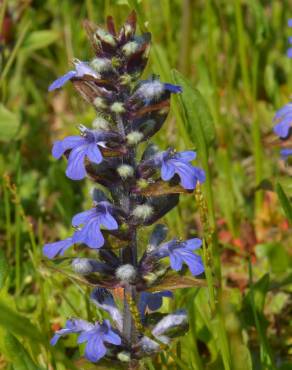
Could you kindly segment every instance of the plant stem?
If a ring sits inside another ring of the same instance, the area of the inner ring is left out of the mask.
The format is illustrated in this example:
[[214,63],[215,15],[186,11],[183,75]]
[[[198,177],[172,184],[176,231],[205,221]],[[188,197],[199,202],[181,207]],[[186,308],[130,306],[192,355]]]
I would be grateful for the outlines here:
[[22,43],[30,26],[30,22],[27,22],[22,29],[20,34],[14,47],[8,59],[8,60],[3,69],[3,71],[0,77],[0,86],[2,86],[2,84],[5,78],[8,73],[13,62]]

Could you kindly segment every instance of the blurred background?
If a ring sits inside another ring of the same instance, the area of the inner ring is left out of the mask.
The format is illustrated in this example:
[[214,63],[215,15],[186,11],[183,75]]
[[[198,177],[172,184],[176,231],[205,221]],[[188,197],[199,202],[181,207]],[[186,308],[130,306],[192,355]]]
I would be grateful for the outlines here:
[[[65,177],[65,160],[57,161],[51,157],[52,142],[69,134],[76,134],[76,124],[91,124],[95,117],[95,111],[80,99],[71,85],[52,93],[47,92],[49,84],[70,69],[72,57],[87,61],[94,56],[81,23],[86,18],[100,25],[104,24],[106,15],[112,15],[120,26],[132,8],[136,8],[140,28],[149,29],[153,38],[150,59],[143,78],[155,73],[165,82],[173,82],[171,70],[177,69],[199,90],[209,107],[216,130],[216,138],[209,150],[209,157],[224,290],[222,305],[232,362],[232,370],[277,368],[282,370],[291,369],[292,342],[291,321],[291,250],[292,236],[287,217],[282,209],[276,189],[283,189],[288,198],[292,196],[291,167],[279,158],[279,148],[284,145],[274,136],[272,119],[275,111],[288,102],[292,89],[292,60],[287,58],[288,38],[292,33],[287,24],[292,5],[290,1],[220,0],[61,0],[4,0],[0,1],[0,143],[1,200],[0,207],[0,369],[86,369],[109,368],[87,364],[82,360],[73,338],[64,339],[56,348],[50,348],[49,341],[53,332],[63,326],[67,317],[76,316],[84,318],[101,317],[86,299],[88,288],[74,280],[69,271],[62,275],[57,265],[51,266],[42,256],[42,244],[67,236],[70,231],[71,217],[90,205],[90,182],[74,182]],[[177,291],[175,300],[164,304],[162,310],[186,307],[190,314],[190,331],[167,351],[144,363],[144,369],[224,369],[220,354],[220,339],[216,334],[205,288]],[[154,140],[164,150],[169,144],[180,150],[187,148],[196,149],[193,130],[186,123],[176,96],[168,120]],[[202,232],[194,196],[182,196],[179,207],[166,217],[171,236],[191,237]],[[271,359],[271,367],[265,366],[264,355]],[[147,238],[140,236],[141,244]]]

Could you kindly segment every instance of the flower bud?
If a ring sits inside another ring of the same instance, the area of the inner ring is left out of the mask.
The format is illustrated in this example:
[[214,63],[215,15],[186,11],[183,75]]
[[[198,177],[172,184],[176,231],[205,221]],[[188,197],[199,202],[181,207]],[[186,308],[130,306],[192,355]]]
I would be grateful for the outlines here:
[[99,130],[105,130],[105,131],[110,129],[110,124],[107,120],[102,117],[99,116],[93,121],[92,126],[94,129]]
[[96,72],[100,73],[110,71],[112,68],[112,64],[110,59],[104,58],[94,58],[90,63],[90,65]]
[[107,107],[106,103],[104,99],[100,97],[96,97],[93,102],[94,106],[99,110],[101,109],[105,109]]
[[117,358],[122,362],[130,362],[131,358],[131,354],[130,353],[126,351],[121,351],[123,352],[119,352],[117,355]]
[[137,206],[133,209],[132,214],[135,218],[140,219],[144,221],[145,221],[150,217],[151,217],[153,213],[153,209],[150,205],[146,204],[142,204]]
[[97,29],[96,31],[95,38],[100,41],[113,47],[117,46],[116,45],[116,41],[115,38],[111,34],[107,32],[102,29]]
[[124,105],[123,107],[123,103],[119,102],[116,102],[112,104],[110,108],[111,111],[117,114],[120,114],[124,112],[125,110]]
[[126,179],[133,176],[134,174],[134,169],[130,165],[124,164],[120,166],[117,169],[118,174],[119,174],[122,179]]
[[102,263],[92,259],[84,258],[77,258],[72,261],[72,269],[73,269],[75,273],[82,275],[89,275],[90,273],[97,272],[105,272],[106,270],[106,266]]
[[128,57],[132,55],[139,49],[139,45],[138,43],[134,41],[130,41],[123,46],[122,50],[124,54]]
[[137,131],[133,131],[129,133],[126,138],[127,138],[127,141],[129,145],[135,145],[139,143],[143,138],[143,134],[141,132]]
[[116,277],[122,282],[127,283],[134,282],[136,277],[136,270],[133,265],[129,264],[124,264],[126,265],[120,265],[122,266],[118,267],[115,273]]

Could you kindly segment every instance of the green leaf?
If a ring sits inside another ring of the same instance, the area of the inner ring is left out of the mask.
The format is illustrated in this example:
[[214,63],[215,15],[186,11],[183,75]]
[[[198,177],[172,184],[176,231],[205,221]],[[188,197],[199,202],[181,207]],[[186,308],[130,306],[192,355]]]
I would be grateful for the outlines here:
[[244,297],[243,304],[243,311],[244,317],[246,324],[251,325],[255,325],[255,322],[253,310],[254,307],[259,318],[261,324],[263,328],[267,325],[267,321],[264,316],[263,313],[266,295],[268,291],[269,285],[269,274],[265,274],[262,278],[257,281],[253,286],[253,294],[254,296],[252,300],[251,291]]
[[3,249],[0,249],[0,288],[1,290],[4,285],[5,281],[8,274],[8,263],[6,258],[5,253]]
[[291,259],[288,253],[282,244],[278,242],[269,242],[271,243],[266,243],[260,244],[256,246],[256,252],[259,257],[264,258],[262,257],[267,257],[268,260],[271,267],[272,272],[276,274],[288,272],[287,271],[290,265],[290,259]]
[[6,353],[11,360],[13,365],[13,369],[16,370],[39,370],[42,368],[37,366],[31,358],[31,357],[26,350],[18,340],[12,334],[8,333],[7,333],[5,337],[5,341]]
[[0,141],[9,141],[14,138],[17,133],[19,128],[20,122],[18,115],[18,114],[9,111],[4,105],[0,104]]
[[31,323],[29,319],[17,313],[7,306],[7,305],[0,301],[0,325],[4,327],[8,330],[15,334],[20,336],[29,338],[38,342],[43,342],[44,338],[39,331],[36,326]]
[[276,185],[276,191],[278,195],[280,202],[285,213],[287,217],[289,222],[292,223],[292,208],[291,204],[282,187],[278,182]]
[[267,273],[259,280],[255,283],[253,287],[254,293],[254,301],[256,308],[258,312],[262,312],[264,308],[265,298],[268,291],[270,278],[269,280],[269,274]]
[[32,52],[36,50],[45,48],[56,41],[60,36],[59,32],[58,32],[51,30],[43,30],[39,31],[35,31],[29,34],[26,38],[21,49],[23,52],[28,53]]
[[186,118],[186,128],[192,140],[202,154],[207,152],[207,148],[212,144],[215,138],[215,129],[213,120],[207,104],[200,92],[190,84],[188,80],[183,77],[178,71],[174,70],[172,72],[174,82],[182,87],[183,91],[178,97],[183,108]]

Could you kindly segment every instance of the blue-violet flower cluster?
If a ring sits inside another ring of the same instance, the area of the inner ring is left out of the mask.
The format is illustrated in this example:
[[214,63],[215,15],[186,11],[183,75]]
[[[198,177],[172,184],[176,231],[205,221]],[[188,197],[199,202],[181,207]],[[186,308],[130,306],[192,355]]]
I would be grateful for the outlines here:
[[[170,277],[190,274],[196,277],[204,273],[204,267],[199,250],[202,244],[201,239],[193,238],[184,241],[177,238],[166,241],[167,229],[163,224],[153,225],[178,204],[180,193],[192,192],[199,183],[205,183],[205,172],[192,164],[197,154],[192,151],[177,152],[171,148],[160,150],[150,142],[151,137],[160,130],[169,112],[171,94],[182,93],[182,87],[160,81],[157,75],[144,80],[139,80],[148,60],[151,36],[148,32],[136,37],[136,13],[132,12],[120,30],[116,30],[112,17],[107,17],[107,31],[85,21],[85,27],[96,55],[89,61],[73,60],[74,67],[50,85],[49,91],[57,90],[70,82],[81,96],[95,108],[96,115],[91,128],[79,124],[76,135],[57,140],[53,146],[52,153],[55,158],[67,161],[66,176],[73,180],[89,179],[94,185],[91,192],[92,206],[72,218],[72,233],[64,239],[47,243],[43,249],[44,255],[50,259],[64,255],[71,246],[77,245],[82,255],[72,259],[72,269],[84,283],[94,287],[90,296],[91,303],[109,315],[110,320],[88,322],[79,318],[69,318],[63,329],[57,330],[51,341],[51,345],[57,345],[58,340],[70,334],[77,335],[77,344],[85,343],[84,356],[91,362],[102,360],[137,362],[141,358],[157,353],[161,348],[161,344],[168,345],[173,337],[183,334],[189,328],[186,312],[182,309],[169,314],[153,314],[163,306],[165,299],[173,298],[172,287],[167,290],[161,288],[163,282]],[[274,129],[286,138],[290,129],[287,122],[292,112],[287,108],[278,117],[280,126]],[[154,225],[147,245],[144,250],[137,236],[142,227]],[[122,290],[123,299],[112,294],[117,288]],[[144,151],[138,157],[137,147],[144,142]],[[59,259],[59,264],[68,263],[68,258]],[[158,192],[152,192],[153,186],[162,189]],[[163,188],[162,183],[169,183]]]

